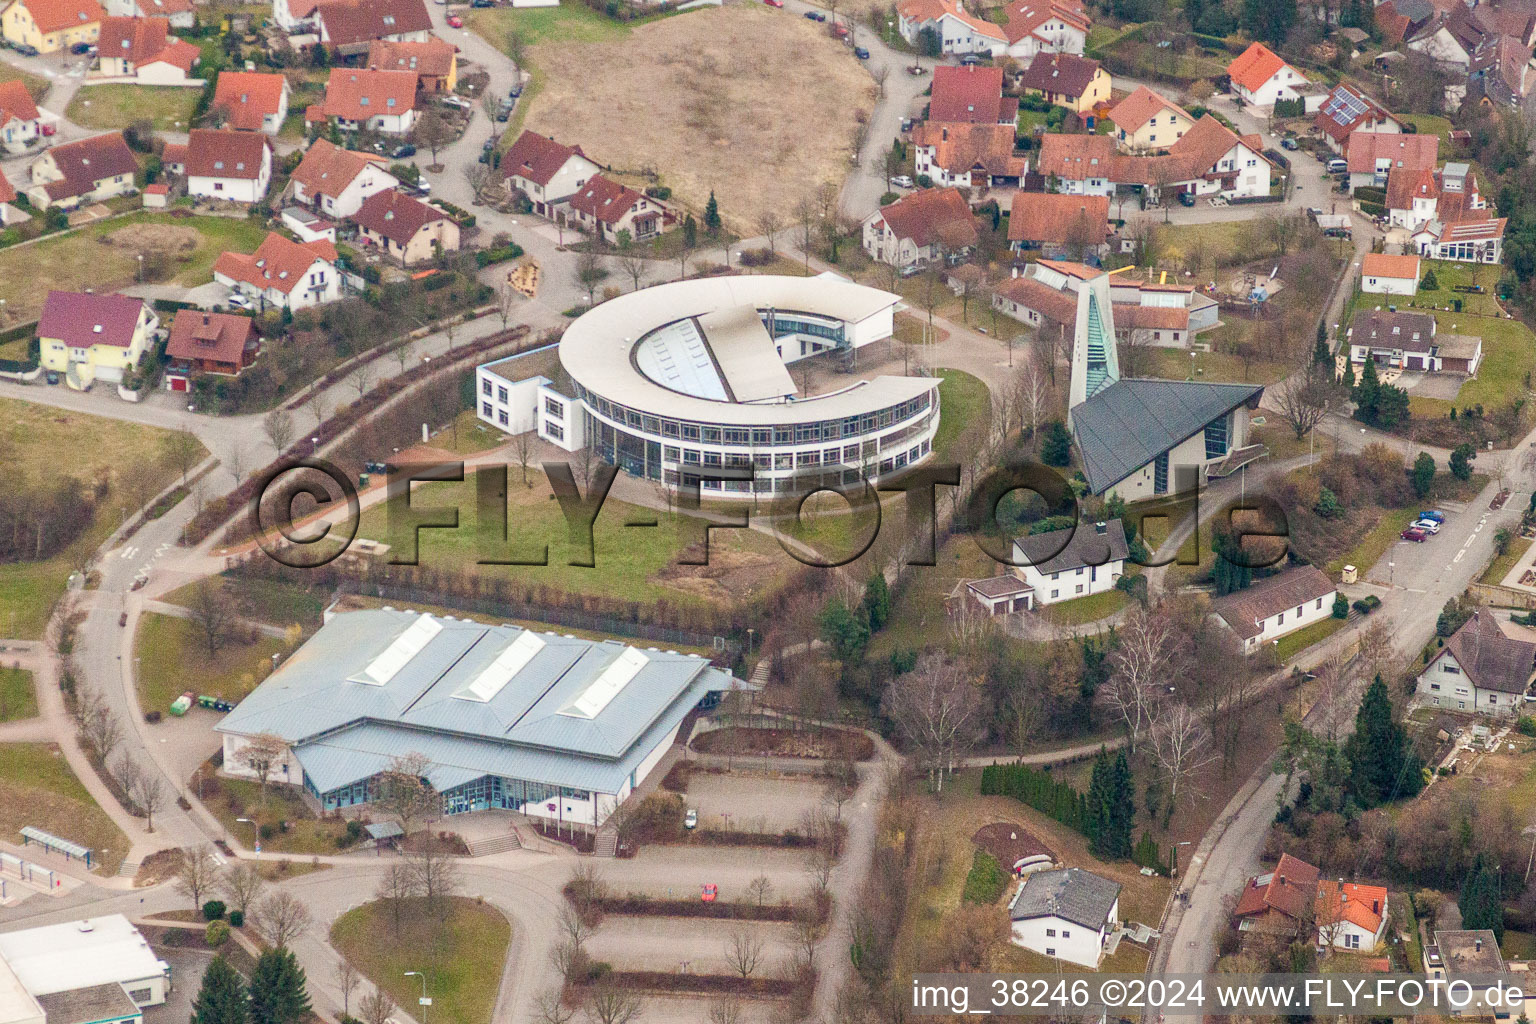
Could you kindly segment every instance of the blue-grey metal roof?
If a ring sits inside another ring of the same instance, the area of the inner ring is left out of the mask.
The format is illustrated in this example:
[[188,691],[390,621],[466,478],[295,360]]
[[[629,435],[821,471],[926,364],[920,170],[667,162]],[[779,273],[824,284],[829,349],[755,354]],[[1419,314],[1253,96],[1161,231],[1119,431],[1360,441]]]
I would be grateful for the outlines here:
[[[216,726],[218,731],[246,735],[273,733],[288,742],[315,786],[323,792],[377,774],[402,753],[423,753],[433,762],[426,776],[440,792],[485,774],[495,774],[614,793],[631,770],[707,693],[747,687],[697,656],[468,621],[435,617],[425,624],[441,626],[383,682],[366,682],[374,662],[425,616],[392,608],[338,614]],[[470,688],[520,641],[533,651],[501,685],[479,699],[469,699]],[[577,703],[616,672],[624,679],[583,711]]]
[[1094,494],[1103,494],[1116,483],[1153,461],[1231,410],[1262,395],[1264,385],[1258,385],[1141,379],[1120,379],[1071,410],[1072,428],[1089,486]]

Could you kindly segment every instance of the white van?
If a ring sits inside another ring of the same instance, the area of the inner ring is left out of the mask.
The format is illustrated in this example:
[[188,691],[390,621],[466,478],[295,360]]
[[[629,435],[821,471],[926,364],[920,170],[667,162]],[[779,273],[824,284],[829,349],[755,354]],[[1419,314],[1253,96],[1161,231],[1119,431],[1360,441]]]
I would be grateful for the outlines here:
[[1346,160],[1342,158],[1334,158],[1328,161],[1327,170],[1329,174],[1337,174],[1346,172],[1349,168]]

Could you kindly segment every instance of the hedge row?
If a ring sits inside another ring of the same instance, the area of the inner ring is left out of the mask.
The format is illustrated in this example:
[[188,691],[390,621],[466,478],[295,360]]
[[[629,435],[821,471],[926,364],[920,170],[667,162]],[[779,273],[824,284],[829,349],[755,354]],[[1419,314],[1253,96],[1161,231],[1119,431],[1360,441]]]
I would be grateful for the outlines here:
[[601,976],[622,989],[636,989],[659,992],[678,992],[704,994],[723,994],[730,993],[761,998],[780,998],[789,996],[794,992],[796,983],[790,979],[762,977],[743,978],[736,975],[714,975],[650,971],[605,971]]
[[1361,212],[1371,216],[1385,216],[1387,213],[1387,208],[1383,205],[1379,203],[1362,201],[1359,205]]
[[1370,186],[1361,186],[1354,190],[1355,197],[1361,200],[1377,204],[1385,204],[1386,191],[1385,187]]
[[482,250],[475,252],[475,259],[478,267],[484,267],[520,258],[524,253],[523,248],[515,243],[510,243],[500,248]]
[[1069,784],[1057,780],[1048,773],[1020,764],[988,765],[983,771],[980,791],[981,795],[1002,795],[1014,798],[1068,827],[1086,835],[1088,818],[1086,797]]
[[28,323],[20,324],[0,332],[0,344],[31,337],[36,334],[39,321],[33,321]]
[[432,203],[447,212],[457,225],[461,227],[473,227],[476,223],[476,215],[448,201],[436,198]]

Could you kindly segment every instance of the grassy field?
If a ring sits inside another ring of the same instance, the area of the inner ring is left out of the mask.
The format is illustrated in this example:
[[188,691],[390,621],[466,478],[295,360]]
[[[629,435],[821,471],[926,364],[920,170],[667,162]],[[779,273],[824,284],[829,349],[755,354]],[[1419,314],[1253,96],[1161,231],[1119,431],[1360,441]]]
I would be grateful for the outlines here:
[[20,80],[35,101],[42,101],[50,84],[49,79],[29,72],[19,67],[4,61],[0,61],[0,81]]
[[[231,595],[241,616],[260,622],[281,627],[298,624],[308,632],[319,627],[324,605],[331,595],[328,591],[312,590],[278,581],[240,577],[213,576],[209,582]],[[162,600],[187,607],[194,598],[195,584],[190,584],[166,595]]]
[[0,669],[0,722],[12,721],[34,717],[38,714],[38,707],[32,672],[18,668],[5,667]]
[[[684,207],[700,213],[713,189],[728,229],[743,235],[757,234],[757,217],[768,209],[784,214],[824,182],[839,184],[845,176],[859,113],[873,108],[875,85],[857,60],[813,22],[761,5],[707,8],[626,28],[572,5],[535,11],[491,10],[471,12],[471,24],[499,47],[514,29],[526,38],[534,88],[519,105],[527,111],[522,125],[564,139],[578,139],[594,161],[621,169],[653,168]],[[810,122],[819,128],[812,136],[798,129]]]
[[[150,613],[141,617],[135,639],[138,694],[144,710],[167,711],[171,703],[186,690],[237,701],[248,694],[271,666],[273,654],[286,652],[287,644],[277,639],[261,635],[255,644],[249,643],[242,629],[240,639],[227,642],[212,655],[208,653],[199,626],[190,620]],[[196,665],[196,672],[189,672],[189,666]]]
[[1386,511],[1378,523],[1352,548],[1328,563],[1327,572],[1332,576],[1337,574],[1345,564],[1355,565],[1363,575],[1383,556],[1392,545],[1398,542],[1400,533],[1417,517],[1417,507],[1410,509],[1396,509]]
[[77,90],[68,107],[65,116],[83,127],[101,130],[117,130],[126,128],[135,121],[150,119],[156,131],[186,131],[201,90],[194,88],[141,86],[130,84],[106,84]]
[[338,918],[330,931],[330,943],[366,977],[402,1006],[414,1008],[421,992],[420,978],[404,976],[407,970],[424,973],[434,1019],[464,1024],[480,1024],[491,1021],[512,931],[506,918],[492,907],[464,898],[454,898],[446,922],[414,910],[403,918],[397,933],[387,907],[380,901],[363,904]]
[[940,370],[939,375],[944,379],[940,386],[940,424],[934,435],[933,448],[936,455],[953,457],[956,453],[949,451],[965,429],[990,414],[989,390],[979,378],[959,370]]
[[1117,588],[1044,607],[1039,614],[1048,621],[1065,626],[1075,626],[1097,621],[1122,610],[1130,599],[1127,593]]
[[[1480,267],[1475,282],[1487,290],[1480,294],[1455,292],[1454,287],[1474,284],[1473,268],[1468,264],[1442,261],[1424,262],[1425,273],[1434,272],[1438,289],[1429,290],[1421,288],[1410,304],[1414,307],[1442,307],[1431,311],[1437,320],[1437,332],[1476,335],[1483,339],[1483,358],[1476,378],[1464,383],[1454,402],[1411,395],[1410,405],[1414,416],[1445,417],[1452,406],[1463,409],[1480,403],[1488,410],[1505,406],[1526,393],[1527,376],[1536,364],[1536,335],[1521,321],[1505,319],[1493,293],[1497,275],[1496,268]],[[1462,313],[1445,312],[1457,298],[1464,304]]]
[[1346,620],[1331,617],[1281,637],[1274,646],[1274,651],[1280,663],[1284,664],[1304,650],[1334,634],[1345,625]]
[[19,843],[21,826],[32,825],[97,851],[94,871],[105,876],[115,875],[129,849],[129,839],[94,801],[53,744],[16,743],[0,745],[0,837]]
[[1442,159],[1446,155],[1444,151],[1450,147],[1450,132],[1454,129],[1449,119],[1439,115],[1411,114],[1399,115],[1399,119],[1413,125],[1419,133],[1438,135],[1442,149]]
[[1143,347],[1134,358],[1146,361],[1145,376],[1173,380],[1189,380],[1192,372],[1195,380],[1225,382],[1272,383],[1283,378],[1287,372],[1286,364],[1255,359],[1245,366],[1242,360],[1236,356],[1215,352],[1194,352],[1195,358],[1191,360],[1190,351],[1182,348]]
[[[318,819],[303,801],[295,787],[269,784],[264,796],[258,781],[221,777],[207,781],[203,801],[228,832],[249,848],[255,839],[252,825],[236,820],[243,817],[254,819],[258,826],[271,826],[270,835],[262,839],[263,852],[302,855],[336,854],[341,851],[336,838],[345,835],[344,822],[338,819]],[[279,825],[285,821],[288,827],[285,832]]]
[[1532,543],[1532,539],[1517,537],[1511,541],[1505,553],[1495,558],[1481,576],[1479,582],[1491,585],[1499,585],[1521,557],[1528,551]]
[[166,214],[143,213],[91,224],[71,233],[24,246],[0,250],[0,298],[22,322],[36,318],[49,291],[93,289],[107,292],[136,282],[139,253],[150,250],[171,252],[173,283],[191,286],[209,282],[214,261],[223,250],[253,251],[267,233],[257,221],[217,217],[173,218]]
[[[17,400],[0,399],[0,442],[8,443],[7,468],[13,475],[40,480],[68,473],[87,483],[103,475],[111,488],[99,506],[96,523],[64,551],[42,562],[19,562],[0,565],[0,629],[12,638],[31,639],[39,637],[55,603],[63,593],[69,574],[82,566],[141,495],[146,499],[175,479],[177,471],[161,458],[167,432],[153,427],[62,411]],[[15,285],[0,272],[0,292]],[[60,452],[72,453],[69,460],[60,459]],[[0,258],[16,254],[14,249]]]

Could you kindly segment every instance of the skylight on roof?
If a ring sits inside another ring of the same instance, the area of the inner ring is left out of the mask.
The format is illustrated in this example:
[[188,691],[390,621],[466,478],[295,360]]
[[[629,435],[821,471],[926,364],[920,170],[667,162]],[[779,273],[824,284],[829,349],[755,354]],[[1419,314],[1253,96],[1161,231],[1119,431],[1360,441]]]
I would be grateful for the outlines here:
[[591,683],[573,700],[559,711],[561,715],[591,720],[596,718],[628,684],[649,662],[648,656],[634,647],[626,649]]
[[546,642],[534,632],[525,630],[497,656],[493,662],[465,686],[454,694],[456,698],[484,703],[492,699],[546,646]]
[[394,639],[387,648],[373,659],[361,673],[349,677],[349,681],[381,686],[386,684],[444,628],[429,614],[423,613],[420,617]]

